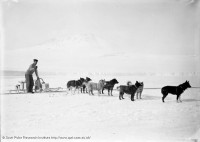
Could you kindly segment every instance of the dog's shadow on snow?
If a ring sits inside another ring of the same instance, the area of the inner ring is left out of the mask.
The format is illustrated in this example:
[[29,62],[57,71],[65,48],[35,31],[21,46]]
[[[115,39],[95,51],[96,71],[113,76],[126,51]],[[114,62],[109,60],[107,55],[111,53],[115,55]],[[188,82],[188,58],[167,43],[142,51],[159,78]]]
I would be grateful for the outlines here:
[[101,94],[98,96],[103,97],[119,97],[119,96],[114,94],[114,95],[111,96],[110,94],[110,96],[106,94]]
[[161,100],[162,98],[163,97],[157,96],[152,96],[143,94],[145,95],[142,96],[142,100]]
[[182,99],[182,102],[200,102],[200,100],[198,99]]
[[[162,96],[154,96],[146,95],[144,94],[142,98],[142,100],[161,100],[162,98]],[[200,100],[198,99],[183,99],[182,97],[182,102],[200,102]],[[170,98],[169,100],[171,100]],[[167,102],[167,99],[166,100]],[[175,100],[176,102],[176,99]]]
[[[140,101],[144,100],[142,101],[148,100],[146,101],[151,100],[158,100],[162,101],[162,96],[152,96],[148,94],[142,94],[142,99],[137,99],[135,94],[135,100],[142,100]],[[103,97],[114,98],[119,97],[118,94],[113,94],[113,96],[109,96],[108,94],[100,94],[99,96],[96,94],[94,95],[89,95],[91,96]],[[198,99],[186,99],[182,98],[182,102],[200,102],[200,100]],[[168,99],[168,101],[172,100],[176,101],[176,98],[172,99],[172,98],[167,99],[169,98],[166,98],[166,103]],[[130,95],[125,94],[124,97],[127,98],[125,97],[129,98],[132,96]]]

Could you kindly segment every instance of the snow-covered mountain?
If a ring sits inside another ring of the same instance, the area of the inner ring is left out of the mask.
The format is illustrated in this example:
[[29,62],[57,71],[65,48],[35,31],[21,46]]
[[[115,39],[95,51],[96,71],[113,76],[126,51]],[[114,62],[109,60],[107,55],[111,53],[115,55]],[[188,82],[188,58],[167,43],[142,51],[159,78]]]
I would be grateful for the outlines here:
[[10,69],[23,68],[27,68],[27,67],[32,61],[32,59],[37,58],[39,61],[39,66],[45,68],[42,70],[49,70],[53,68],[57,68],[59,70],[69,70],[73,65],[73,68],[77,69],[79,68],[75,66],[80,66],[84,65],[88,66],[94,64],[99,63],[100,58],[106,54],[110,54],[115,52],[110,48],[109,42],[108,44],[104,39],[93,34],[77,34],[73,35],[68,35],[52,39],[38,45],[31,47],[18,49],[16,50],[5,50],[5,68],[8,67],[8,68],[13,67]]

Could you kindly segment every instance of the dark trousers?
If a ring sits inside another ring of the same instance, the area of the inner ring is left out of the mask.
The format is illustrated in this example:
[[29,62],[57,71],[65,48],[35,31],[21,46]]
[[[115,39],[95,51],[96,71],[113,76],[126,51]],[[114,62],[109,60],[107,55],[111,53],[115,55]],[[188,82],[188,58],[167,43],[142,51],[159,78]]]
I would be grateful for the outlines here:
[[27,92],[33,92],[34,81],[33,80],[33,76],[28,74],[25,74],[26,84],[26,88]]

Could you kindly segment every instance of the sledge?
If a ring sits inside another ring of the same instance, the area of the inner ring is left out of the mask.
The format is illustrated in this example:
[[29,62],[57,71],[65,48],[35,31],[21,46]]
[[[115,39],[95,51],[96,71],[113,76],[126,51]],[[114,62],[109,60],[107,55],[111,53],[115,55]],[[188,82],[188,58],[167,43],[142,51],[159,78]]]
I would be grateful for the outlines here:
[[[41,78],[40,78],[35,81],[35,85],[33,86],[35,91],[34,93],[38,93],[53,92],[64,92],[63,88],[62,87],[52,88],[49,87],[49,83],[45,83],[43,79]],[[12,90],[8,90],[8,93],[3,93],[6,94],[26,94],[27,92],[25,88],[25,83],[27,82],[23,81],[19,81],[20,84],[18,84],[14,87],[16,88]]]

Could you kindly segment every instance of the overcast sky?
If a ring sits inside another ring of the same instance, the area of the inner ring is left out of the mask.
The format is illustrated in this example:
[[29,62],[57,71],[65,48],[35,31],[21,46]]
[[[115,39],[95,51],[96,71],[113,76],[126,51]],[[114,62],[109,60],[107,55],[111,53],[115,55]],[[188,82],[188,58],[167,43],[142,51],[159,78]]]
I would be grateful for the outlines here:
[[[127,55],[144,58],[147,55],[146,59],[139,59],[144,62],[151,60],[154,62],[159,59],[155,57],[162,57],[162,55],[166,57],[161,61],[166,61],[166,64],[172,61],[167,61],[170,57],[179,61],[186,56],[189,62],[196,61],[196,57],[197,55],[199,60],[199,21],[197,11],[199,7],[198,0],[70,0],[3,0],[2,3],[3,12],[4,46],[5,52],[7,53],[13,50],[24,49],[24,51],[35,46],[44,44],[59,38],[72,36],[73,37],[78,35],[81,39],[85,34],[94,40],[99,39],[104,43],[104,47],[108,48],[109,54],[104,48],[103,56],[110,56],[109,60],[115,61],[119,53],[124,53],[119,56]],[[14,63],[12,59],[10,59],[5,61],[6,67],[11,69]],[[196,65],[192,65],[192,69],[195,69]],[[161,63],[156,62],[159,66]],[[18,59],[13,57],[14,60]],[[18,68],[19,70],[23,68]]]

